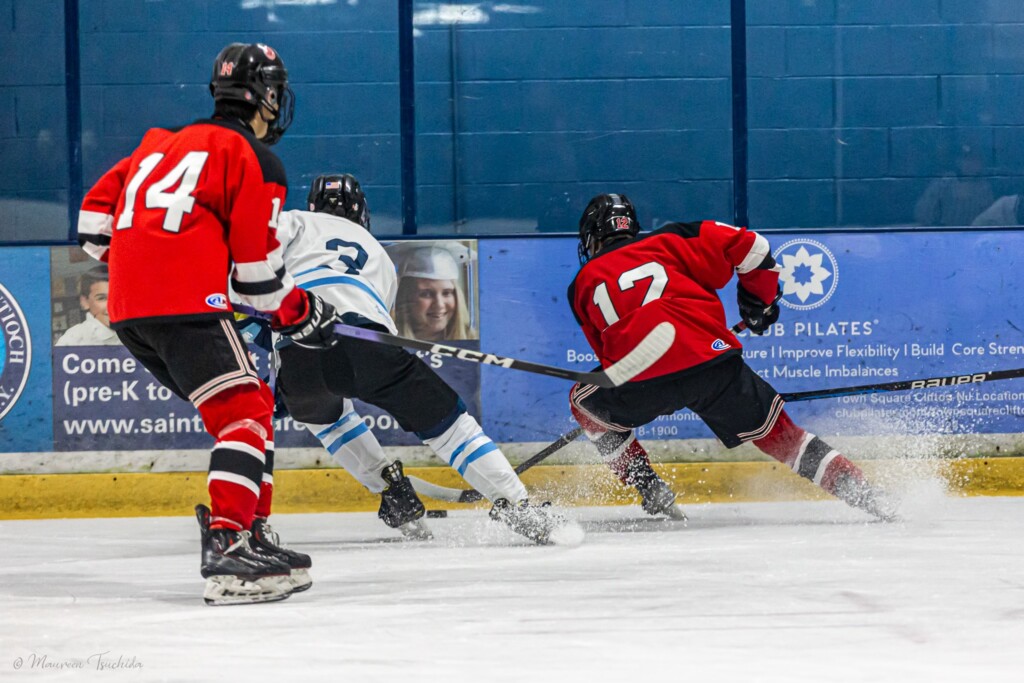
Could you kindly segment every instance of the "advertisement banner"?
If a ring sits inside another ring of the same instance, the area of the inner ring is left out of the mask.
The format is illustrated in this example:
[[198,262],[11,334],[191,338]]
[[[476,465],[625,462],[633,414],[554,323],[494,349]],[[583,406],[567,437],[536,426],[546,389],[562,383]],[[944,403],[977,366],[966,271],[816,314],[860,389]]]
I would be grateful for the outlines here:
[[[782,311],[779,323],[762,337],[741,334],[746,362],[782,393],[1016,368],[1024,365],[1024,309],[1017,294],[1024,283],[1024,273],[1016,266],[1024,253],[1024,232],[936,232],[813,234],[767,234],[781,271]],[[583,370],[593,369],[596,360],[573,318],[564,293],[578,269],[575,240],[528,238],[482,242],[483,346],[488,352]],[[800,423],[827,434],[1019,433],[1024,427],[1024,381],[1011,380],[981,385],[852,396],[790,404],[787,408]],[[538,441],[551,439],[573,427],[568,408],[569,383],[487,368],[483,380],[485,417],[493,439],[501,441]],[[640,438],[675,439],[713,437],[696,416],[686,411],[659,419],[638,431]],[[720,293],[730,323],[739,322],[734,282]]]
[[[111,328],[106,306],[109,278],[106,268],[74,247],[54,247],[51,251],[50,283],[52,317],[42,336],[47,346],[43,358],[49,358],[49,338],[53,338],[52,373],[52,450],[81,451],[200,449],[212,444],[195,409],[159,383],[123,346]],[[393,316],[401,334],[472,349],[479,349],[479,297],[477,244],[475,240],[433,240],[386,243],[386,250],[397,268],[398,286]],[[479,367],[435,354],[419,353],[420,357],[459,393],[472,414],[481,415]],[[355,409],[384,446],[421,444],[414,435],[405,433],[391,416],[377,408],[355,400]],[[275,443],[280,447],[317,446],[321,445],[304,427],[287,417],[276,421]],[[250,345],[251,355],[262,377],[269,378],[268,352]]]
[[[1024,249],[1024,231],[927,232],[767,235],[779,266],[783,291],[781,320],[763,337],[740,336],[748,364],[781,392],[828,389],[947,375],[971,375],[1020,367],[1024,361],[1024,319],[1018,296],[1024,277],[1017,264]],[[73,247],[0,249],[0,445],[3,452],[95,451],[206,448],[210,442],[193,407],[170,394],[120,344],[106,317],[107,280],[104,268]],[[578,269],[575,239],[534,237],[517,239],[408,241],[386,244],[400,277],[394,316],[402,334],[581,371],[598,365],[566,302],[565,291]],[[1019,433],[1024,425],[1024,381],[1010,380],[898,392],[855,395],[788,404],[795,419],[816,432],[845,435]],[[569,381],[421,353],[422,358],[457,390],[496,442],[548,441],[574,427],[568,408]],[[641,438],[671,439],[712,438],[711,431],[687,411],[659,419],[637,431]],[[384,445],[419,444],[389,414],[359,403],[356,408]],[[290,419],[278,420],[279,446],[317,446],[315,439]],[[720,293],[730,322],[739,321],[733,284]],[[266,353],[253,349],[260,372],[268,375]]]
[[52,443],[52,419],[50,407],[50,341],[47,331],[49,327],[49,259],[48,248],[0,249],[0,378],[0,452],[37,452],[50,450]]

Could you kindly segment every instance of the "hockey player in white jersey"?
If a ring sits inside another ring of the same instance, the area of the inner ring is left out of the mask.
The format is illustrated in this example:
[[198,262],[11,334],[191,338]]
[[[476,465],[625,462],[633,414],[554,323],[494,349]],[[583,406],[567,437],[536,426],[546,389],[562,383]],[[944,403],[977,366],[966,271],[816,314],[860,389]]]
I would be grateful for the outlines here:
[[[388,411],[405,431],[412,432],[493,504],[490,516],[506,523],[511,529],[538,543],[553,542],[552,533],[567,523],[546,506],[531,505],[524,486],[497,445],[489,439],[456,392],[416,355],[396,347],[340,336],[335,347],[317,352],[284,341],[278,350],[280,363],[276,384],[289,414],[317,437],[331,455],[363,485],[382,496],[379,518],[408,535],[429,535],[421,520],[426,511],[399,462],[390,460],[349,399],[356,398]],[[365,197],[354,176],[337,174],[317,176],[308,195],[308,211],[281,212],[277,236],[284,249],[284,263],[299,287],[315,293],[335,307],[342,322],[396,334],[390,313],[398,289],[394,264],[370,232],[370,220]]]

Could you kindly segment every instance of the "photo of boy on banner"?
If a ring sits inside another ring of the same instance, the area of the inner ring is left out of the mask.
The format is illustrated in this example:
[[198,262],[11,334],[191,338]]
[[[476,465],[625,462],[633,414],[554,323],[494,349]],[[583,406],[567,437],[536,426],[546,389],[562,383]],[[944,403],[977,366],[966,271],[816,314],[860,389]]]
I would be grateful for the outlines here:
[[68,247],[53,247],[51,251],[51,313],[52,335],[55,346],[112,346],[121,344],[111,327],[107,307],[109,285],[109,275],[105,264],[97,264],[80,250]]

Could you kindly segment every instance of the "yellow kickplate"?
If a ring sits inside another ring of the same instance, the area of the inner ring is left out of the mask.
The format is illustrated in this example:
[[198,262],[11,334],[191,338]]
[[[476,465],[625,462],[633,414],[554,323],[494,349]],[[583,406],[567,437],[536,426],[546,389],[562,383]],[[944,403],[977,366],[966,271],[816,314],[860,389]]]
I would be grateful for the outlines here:
[[[190,515],[195,503],[207,502],[206,473],[183,473],[58,474],[54,475],[0,475],[0,519]],[[788,468],[772,462],[732,462],[724,463],[684,463],[655,465],[660,473],[680,495],[679,503],[809,500],[829,497],[814,485],[794,475]],[[884,485],[926,478],[945,479],[951,492],[963,495],[1024,495],[1024,458],[1007,457],[940,461],[872,461],[861,464],[868,476]],[[314,470],[284,470],[275,473],[274,512],[319,512],[376,511],[380,496],[370,493],[339,468]],[[534,500],[548,500],[565,505],[608,505],[637,503],[639,499],[632,490],[621,485],[602,464],[568,466],[536,466],[522,476]],[[407,473],[449,488],[467,488],[464,480],[448,467],[407,468]],[[428,508],[458,509],[473,506],[439,502],[424,497]],[[488,507],[485,500],[474,507]]]

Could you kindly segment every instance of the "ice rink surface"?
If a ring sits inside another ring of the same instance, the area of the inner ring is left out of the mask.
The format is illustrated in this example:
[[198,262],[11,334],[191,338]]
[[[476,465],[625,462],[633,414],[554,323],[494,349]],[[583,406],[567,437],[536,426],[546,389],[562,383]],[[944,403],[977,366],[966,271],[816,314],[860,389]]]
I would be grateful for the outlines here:
[[652,520],[637,507],[570,509],[588,534],[578,547],[533,547],[486,518],[486,511],[464,511],[430,521],[437,538],[431,542],[404,542],[370,514],[279,515],[272,520],[286,542],[314,556],[313,589],[276,604],[210,608],[201,601],[198,528],[191,518],[0,521],[0,680],[330,681],[343,682],[398,681],[559,681],[861,681],[1023,681],[1024,668],[1024,498],[946,499],[935,495],[896,524],[870,523],[865,515],[834,502],[689,505],[690,525]]

